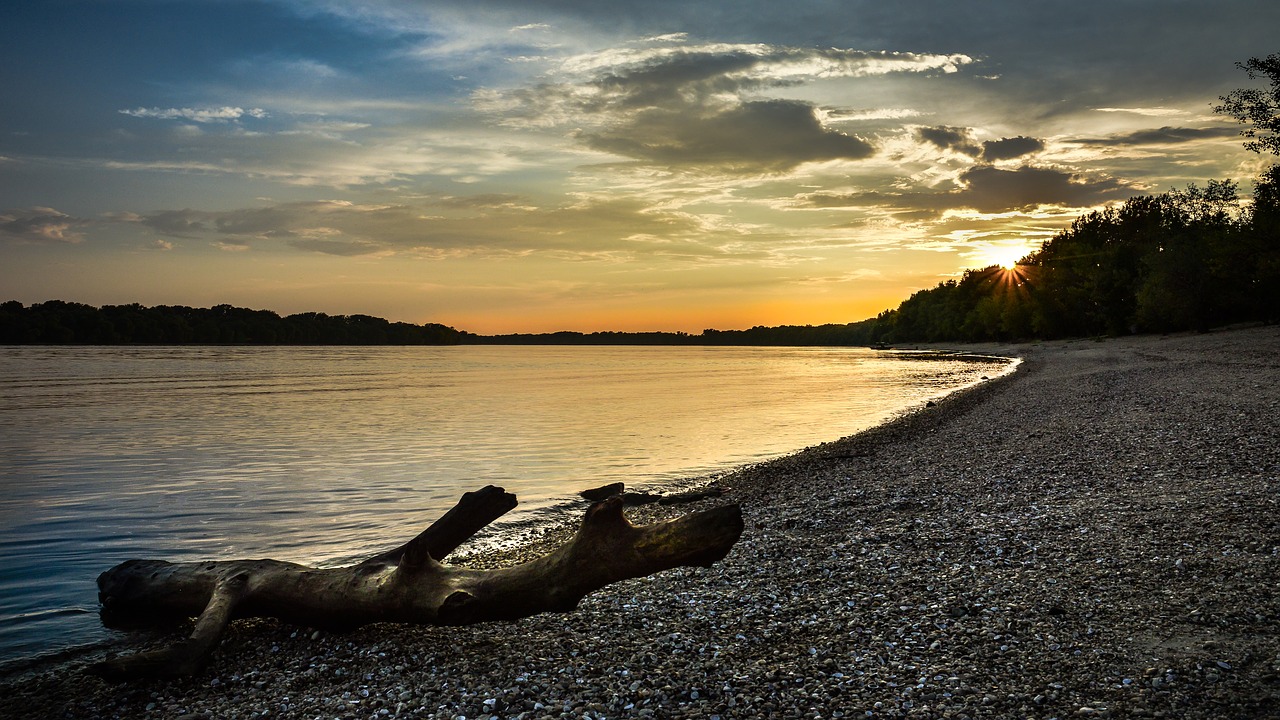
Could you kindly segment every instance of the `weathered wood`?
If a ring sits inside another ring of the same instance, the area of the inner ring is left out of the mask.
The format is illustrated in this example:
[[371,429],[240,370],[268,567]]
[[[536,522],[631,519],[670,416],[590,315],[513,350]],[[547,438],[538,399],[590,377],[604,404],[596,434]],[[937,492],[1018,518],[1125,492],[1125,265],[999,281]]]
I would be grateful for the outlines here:
[[402,560],[412,565],[422,565],[427,557],[442,560],[482,529],[517,506],[517,497],[497,486],[487,486],[481,490],[465,493],[457,504],[443,516],[412,540],[404,545],[364,561],[360,565],[379,564],[399,564]]
[[113,627],[177,617],[199,617],[189,639],[172,647],[109,659],[92,669],[109,678],[192,674],[204,666],[231,618],[270,617],[309,627],[344,629],[377,622],[453,625],[516,619],[539,613],[572,611],[584,596],[609,584],[679,566],[707,566],[725,557],[743,530],[740,507],[728,505],[645,526],[634,526],[624,517],[622,496],[614,495],[591,505],[574,537],[543,557],[515,566],[485,570],[448,565],[439,562],[469,537],[516,505],[514,496],[492,486],[464,495],[456,507],[410,542],[349,567],[320,569],[274,560],[241,560],[175,564],[160,560],[130,560],[103,573],[98,579],[103,622]]

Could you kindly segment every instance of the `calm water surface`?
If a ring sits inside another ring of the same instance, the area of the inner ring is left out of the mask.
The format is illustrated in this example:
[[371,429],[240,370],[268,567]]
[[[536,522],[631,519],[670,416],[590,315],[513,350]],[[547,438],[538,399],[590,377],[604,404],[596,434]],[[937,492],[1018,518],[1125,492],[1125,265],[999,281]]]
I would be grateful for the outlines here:
[[911,359],[892,353],[840,348],[459,347],[437,348],[143,347],[0,347],[0,663],[115,637],[97,621],[95,576],[118,562],[135,557],[172,559],[268,557],[322,565],[344,564],[403,543],[452,506],[462,492],[495,483],[517,494],[522,504],[487,536],[492,543],[578,510],[576,491],[621,480],[633,488],[659,489],[852,434],[1007,367],[1003,361]]

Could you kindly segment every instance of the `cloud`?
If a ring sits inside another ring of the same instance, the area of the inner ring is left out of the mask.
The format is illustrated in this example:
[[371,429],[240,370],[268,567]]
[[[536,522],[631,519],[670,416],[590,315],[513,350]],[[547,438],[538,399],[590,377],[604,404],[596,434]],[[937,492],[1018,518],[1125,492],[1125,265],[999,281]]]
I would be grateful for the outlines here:
[[712,167],[724,171],[761,172],[789,170],[805,162],[839,159],[864,159],[875,153],[874,147],[865,140],[824,128],[818,120],[811,104],[793,101],[772,100],[748,102],[704,117],[691,117],[655,110],[636,114],[627,122],[597,133],[585,133],[581,136],[590,148],[662,165]]
[[527,206],[525,199],[518,195],[505,193],[490,193],[468,196],[451,196],[442,198],[437,202],[442,207],[466,209],[514,207],[522,205]]
[[783,47],[724,43],[692,46],[623,47],[569,57],[558,68],[563,80],[507,91],[481,90],[472,95],[475,106],[504,125],[520,128],[575,127],[574,137],[592,149],[651,164],[677,168],[734,173],[784,172],[806,162],[865,159],[876,152],[870,141],[823,126],[823,118],[841,114],[841,108],[821,108],[806,100],[765,98],[766,91],[822,80],[867,77],[900,72],[952,72],[972,60],[968,56]]
[[835,122],[879,120],[892,120],[916,117],[925,114],[918,110],[903,108],[877,108],[857,110],[852,110],[836,108],[823,108],[823,113],[828,121]]
[[[719,229],[697,217],[677,211],[653,209],[641,201],[628,199],[586,199],[567,205],[543,209],[516,204],[511,196],[477,195],[471,203],[462,198],[428,201],[425,205],[360,203],[332,200],[283,203],[262,207],[220,211],[169,210],[140,217],[137,221],[158,231],[205,238],[224,250],[244,250],[274,241],[301,250],[344,256],[402,252],[459,255],[502,256],[547,251],[566,258],[650,255],[683,258],[723,257],[737,237],[735,231]],[[427,213],[426,206],[462,213],[457,215]]]
[[371,130],[352,140],[342,133],[361,129],[352,124],[331,123],[328,130],[312,131],[309,124],[300,125],[301,131],[242,134],[206,134],[199,137],[149,136],[146,143],[137,143],[136,159],[96,161],[102,168],[149,173],[234,176],[298,186],[344,187],[391,183],[415,177],[439,175],[459,180],[466,177],[486,177],[529,166],[536,159],[549,165],[572,162],[572,153],[553,152],[541,138],[496,137],[478,133],[411,126]]
[[968,207],[984,213],[994,213],[1032,209],[1042,205],[1076,208],[1092,207],[1109,201],[1122,199],[1136,193],[1134,189],[1115,180],[1107,178],[1090,180],[1074,173],[1052,168],[1025,166],[1012,170],[1001,169],[989,166],[978,166],[968,170],[958,176],[963,188],[956,193],[961,203],[955,207]]
[[1239,136],[1239,130],[1233,126],[1216,126],[1195,128],[1165,126],[1159,128],[1147,129],[1095,138],[1081,138],[1069,141],[1078,144],[1092,146],[1126,146],[1182,144],[1202,140],[1212,140],[1222,138],[1235,138]]
[[1184,110],[1175,108],[1161,107],[1138,107],[1132,108],[1110,107],[1101,107],[1094,110],[1098,112],[1113,113],[1126,113],[1154,117],[1162,117],[1184,115],[1188,113]]
[[379,252],[382,248],[373,243],[367,242],[356,242],[318,238],[305,238],[303,239],[290,240],[287,244],[298,249],[338,256],[348,257],[372,254]]
[[852,49],[791,47],[762,44],[713,43],[704,45],[613,49],[573,56],[564,61],[563,69],[570,72],[605,73],[610,77],[629,80],[634,83],[666,82],[666,78],[674,78],[682,84],[699,80],[713,80],[722,88],[724,80],[746,83],[755,87],[775,85],[794,79],[809,79],[845,77],[867,77],[898,72],[920,72],[936,70],[949,73],[957,71],[960,66],[974,61],[968,55],[856,50]]
[[661,43],[665,42],[676,43],[683,43],[687,41],[689,33],[681,32],[676,33],[667,33],[646,38],[641,42],[652,43]]
[[121,109],[119,113],[139,118],[174,119],[188,120],[199,123],[227,122],[247,118],[263,119],[269,116],[267,112],[260,108],[251,108],[247,110],[239,107],[225,106],[206,108],[149,108]]
[[946,150],[951,150],[972,157],[976,157],[982,153],[982,147],[976,142],[970,129],[944,126],[937,127],[922,127],[917,130],[917,134],[920,140]]
[[10,210],[0,213],[0,236],[23,244],[78,243],[84,241],[84,233],[77,231],[91,223],[87,220],[76,218],[52,208],[36,206],[31,208]]
[[1044,150],[1045,146],[1043,142],[1035,138],[1022,136],[978,143],[972,129],[946,126],[922,127],[917,129],[917,136],[921,141],[945,150],[953,151],[976,159],[982,162],[989,163],[1016,158]]
[[1045,150],[1043,141],[1031,137],[1019,136],[1011,138],[1003,138],[999,140],[982,142],[981,160],[988,162],[994,162],[1016,158]]
[[186,209],[163,211],[144,216],[136,216],[129,221],[139,222],[145,226],[169,236],[183,238],[194,238],[207,229],[205,224],[209,217],[209,213]]
[[911,192],[867,191],[843,194],[817,193],[802,196],[801,205],[814,208],[861,207],[885,207],[903,211],[927,211],[936,215],[947,210],[969,209],[984,213],[1028,212],[1043,206],[1055,206],[1065,208],[1086,208],[1129,197],[1139,192],[1136,188],[1110,178],[1090,179],[1074,173],[1054,168],[1025,166],[1010,170],[981,164],[959,174],[957,189],[940,192]]

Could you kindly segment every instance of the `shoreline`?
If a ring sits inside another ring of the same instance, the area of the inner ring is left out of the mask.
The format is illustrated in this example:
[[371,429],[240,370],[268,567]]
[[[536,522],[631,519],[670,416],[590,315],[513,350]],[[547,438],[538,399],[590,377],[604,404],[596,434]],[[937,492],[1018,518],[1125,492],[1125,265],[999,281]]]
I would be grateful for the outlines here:
[[[195,678],[114,686],[85,675],[79,660],[0,677],[0,713],[8,717],[319,717],[712,717],[1140,717],[1280,717],[1280,547],[1276,546],[1280,483],[1280,327],[1251,327],[1209,333],[961,348],[1024,357],[1019,369],[865,432],[733,472],[720,479],[729,500],[743,504],[748,528],[729,557],[709,569],[680,569],[617,584],[588,597],[574,613],[459,628],[375,626],[344,634],[318,633],[269,621],[237,622],[206,671]],[[627,511],[636,523],[664,510],[645,507]]]

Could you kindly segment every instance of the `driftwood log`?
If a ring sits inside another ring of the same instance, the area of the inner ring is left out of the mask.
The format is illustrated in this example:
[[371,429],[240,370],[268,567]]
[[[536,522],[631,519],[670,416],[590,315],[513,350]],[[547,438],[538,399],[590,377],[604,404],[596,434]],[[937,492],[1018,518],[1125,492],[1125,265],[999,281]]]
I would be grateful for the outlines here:
[[509,567],[484,570],[441,564],[441,560],[483,528],[516,506],[516,497],[495,486],[465,494],[456,506],[410,542],[351,566],[320,569],[271,559],[172,563],[160,560],[128,560],[98,576],[102,620],[108,627],[135,627],[197,616],[193,632],[185,641],[165,648],[110,658],[91,667],[97,674],[112,679],[193,674],[203,668],[232,618],[269,617],[304,626],[340,630],[378,622],[455,625],[521,618],[540,613],[572,611],[584,596],[609,584],[680,566],[708,566],[725,557],[743,530],[739,506],[727,505],[644,526],[634,526],[623,516],[622,490],[591,504],[574,537],[542,558]]

